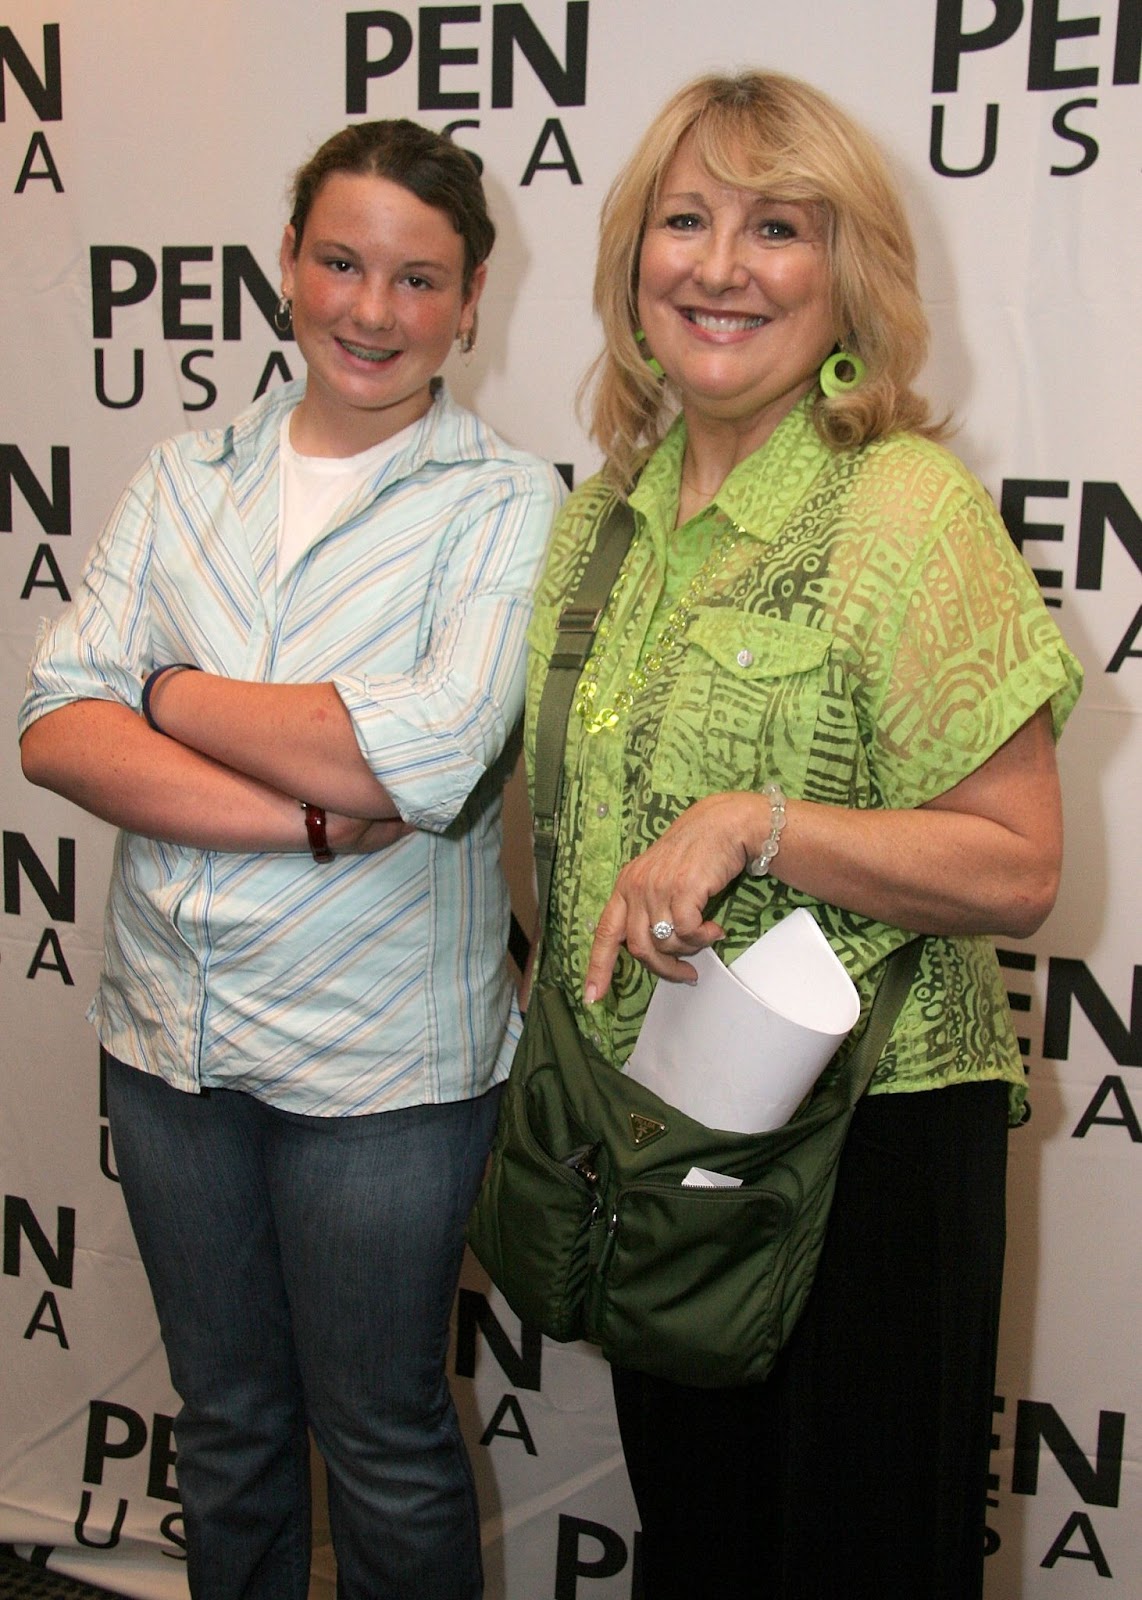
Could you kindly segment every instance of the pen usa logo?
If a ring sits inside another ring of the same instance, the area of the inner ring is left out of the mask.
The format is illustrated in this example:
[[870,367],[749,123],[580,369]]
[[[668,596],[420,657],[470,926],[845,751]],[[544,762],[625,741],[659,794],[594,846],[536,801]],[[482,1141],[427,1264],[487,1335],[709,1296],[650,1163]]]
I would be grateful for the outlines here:
[[[183,354],[178,369],[190,385],[182,399],[183,410],[191,414],[208,410],[218,399],[218,388],[203,365],[215,359],[218,325],[210,308],[189,303],[214,301],[216,289],[221,306],[220,336],[225,344],[243,340],[243,313],[251,301],[277,346],[294,341],[292,332],[282,333],[273,322],[279,296],[276,261],[271,272],[264,271],[249,248],[243,244],[162,246],[156,255],[131,244],[97,244],[89,247],[93,338],[98,342],[94,349],[94,383],[96,399],[105,407],[123,411],[139,404],[145,392],[145,350],[135,346],[130,364],[109,359],[117,314],[144,303],[159,290],[163,341],[197,345]],[[288,382],[293,375],[284,350],[275,347],[265,360],[250,400],[260,397],[273,381]]]
[[1142,1152],[1142,1104],[1138,1103],[1139,1084],[1126,1069],[1142,1067],[1142,966],[1133,966],[1128,1015],[1123,1017],[1103,987],[1107,974],[1093,972],[1084,960],[1054,955],[1045,960],[1032,952],[997,948],[998,961],[1009,977],[1008,1002],[1017,1022],[1038,1007],[1028,986],[1037,973],[1044,979],[1040,1049],[1034,1053],[1030,1036],[1019,1037],[1018,1044],[1025,1059],[1037,1053],[1048,1061],[1072,1060],[1072,1025],[1077,1008],[1117,1070],[1103,1075],[1070,1132],[1071,1139],[1112,1141],[1115,1148],[1130,1148]]
[[[345,21],[345,110],[351,115],[384,116],[371,87],[404,71],[416,70],[416,108],[434,127],[442,114],[453,116],[442,128],[468,148],[468,133],[480,130],[483,121],[469,113],[484,110],[513,112],[516,102],[516,69],[524,62],[556,109],[585,106],[590,0],[566,0],[560,26],[559,11],[541,27],[525,4],[420,6],[416,12],[416,25],[399,11],[375,10],[348,12]],[[521,188],[529,187],[541,173],[560,174],[573,186],[584,182],[561,117],[551,116],[524,138],[529,151],[515,178]],[[479,166],[483,165],[477,148],[471,150]]]
[[[1069,543],[1074,550],[1074,591],[1105,591],[1116,608],[1124,607],[1113,625],[1113,636],[1099,639],[1107,674],[1117,674],[1142,659],[1142,608],[1137,581],[1132,584],[1105,577],[1108,566],[1122,567],[1122,552],[1132,561],[1135,581],[1142,572],[1142,514],[1118,481],[1071,481],[1060,479],[1008,478],[1001,484],[1000,513],[1013,541],[1030,563],[1048,606],[1062,608],[1066,573],[1054,564],[1035,565],[1052,553],[1043,547]],[[1108,532],[1116,537],[1116,546],[1107,541]]]
[[1027,92],[1045,96],[1058,156],[1049,166],[1051,176],[1072,177],[1089,169],[1099,158],[1098,125],[1099,96],[1085,91],[1138,87],[1142,72],[1142,0],[1086,0],[1086,16],[1060,17],[1060,0],[984,0],[990,13],[979,27],[980,7],[976,0],[936,0],[932,82],[932,94],[942,97],[932,104],[929,158],[932,169],[942,177],[965,179],[979,176],[993,168],[1002,145],[1001,108],[997,101],[983,100],[972,90],[973,66],[982,53],[1025,50]]
[[[41,123],[61,122],[63,115],[63,96],[61,31],[59,23],[44,23],[40,40],[34,43],[30,34],[21,39],[10,26],[0,24],[0,125],[6,121],[8,113],[7,92],[13,85],[20,90],[27,107]],[[43,128],[33,131],[23,156],[13,188],[15,195],[23,195],[31,184],[47,184],[57,195],[64,192],[63,179]]]
[[[1019,1398],[1010,1409],[1004,1396],[995,1396],[992,1410],[1000,1421],[990,1440],[993,1452],[1004,1446],[1004,1457],[1011,1462],[1010,1494],[1024,1496],[1038,1496],[1043,1458],[1047,1452],[1052,1494],[1058,1495],[1063,1481],[1082,1505],[1064,1516],[1045,1548],[1033,1550],[1033,1558],[1041,1569],[1052,1570],[1061,1562],[1081,1562],[1091,1574],[1109,1580],[1116,1576],[1107,1553],[1114,1554],[1114,1547],[1108,1540],[1106,1510],[1120,1508],[1126,1414],[1115,1409],[1098,1411],[1093,1460],[1079,1444],[1069,1424],[1052,1403]],[[986,1552],[991,1557],[999,1550],[1003,1539],[990,1520],[986,1533]],[[989,1478],[988,1507],[999,1508],[1000,1475],[993,1472]],[[1029,1524],[1022,1517],[1018,1537],[1026,1544]],[[1084,1419],[1082,1437],[1090,1436],[1091,1421]],[[1100,1508],[1097,1525],[1093,1509]]]

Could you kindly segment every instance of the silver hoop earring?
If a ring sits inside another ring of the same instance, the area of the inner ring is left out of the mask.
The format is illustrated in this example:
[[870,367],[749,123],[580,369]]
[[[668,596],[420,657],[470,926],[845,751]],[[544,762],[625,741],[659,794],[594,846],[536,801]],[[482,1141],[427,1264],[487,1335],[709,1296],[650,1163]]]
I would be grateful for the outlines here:
[[284,337],[291,332],[293,323],[292,304],[291,300],[283,293],[280,297],[272,317],[273,326],[280,336]]

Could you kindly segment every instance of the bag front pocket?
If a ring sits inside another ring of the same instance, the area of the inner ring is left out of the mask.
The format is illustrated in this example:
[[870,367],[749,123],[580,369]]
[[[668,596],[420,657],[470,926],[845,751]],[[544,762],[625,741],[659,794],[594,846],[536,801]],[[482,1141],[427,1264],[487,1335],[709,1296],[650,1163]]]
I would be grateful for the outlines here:
[[622,1189],[607,1224],[607,1236],[589,1301],[588,1326],[610,1360],[695,1386],[724,1386],[762,1377],[784,1340],[785,1283],[801,1196],[800,1179],[791,1167],[779,1161],[768,1167],[763,1183],[732,1189],[683,1188],[678,1182],[646,1181]]

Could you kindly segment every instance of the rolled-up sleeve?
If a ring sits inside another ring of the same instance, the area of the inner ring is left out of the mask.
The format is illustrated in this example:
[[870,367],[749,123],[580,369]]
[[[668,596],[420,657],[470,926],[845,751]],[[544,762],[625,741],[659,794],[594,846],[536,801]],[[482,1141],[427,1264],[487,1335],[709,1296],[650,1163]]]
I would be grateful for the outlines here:
[[141,675],[150,659],[150,624],[147,597],[156,509],[154,457],[132,479],[87,559],[76,596],[54,621],[42,624],[28,674],[26,693],[18,715],[19,734],[41,717],[73,701],[88,699],[115,701],[138,709],[141,695]]
[[872,741],[874,765],[888,805],[916,807],[943,793],[975,771],[1043,705],[1049,702],[1056,739],[1077,699],[1083,672],[1044,604],[1033,576],[982,490],[970,496],[958,490],[949,495],[943,516],[923,543],[908,582],[901,586],[899,637],[876,713]]
[[398,675],[362,672],[336,675],[333,680],[352,720],[362,754],[407,821],[435,832],[450,827],[483,775],[498,760],[523,708],[526,635],[534,593],[555,511],[563,498],[561,479],[544,463],[488,463],[454,505],[426,602],[428,619],[423,649],[412,672]]

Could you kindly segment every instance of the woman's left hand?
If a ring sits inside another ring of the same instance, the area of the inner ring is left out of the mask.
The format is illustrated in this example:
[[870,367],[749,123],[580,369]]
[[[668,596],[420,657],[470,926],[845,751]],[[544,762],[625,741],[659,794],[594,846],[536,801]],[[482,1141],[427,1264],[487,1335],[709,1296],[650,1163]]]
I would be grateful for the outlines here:
[[[587,969],[584,994],[589,1005],[608,989],[620,945],[659,977],[675,981],[696,982],[695,969],[682,958],[723,939],[724,929],[704,916],[708,902],[742,872],[747,862],[759,853],[769,830],[768,801],[762,796],[745,792],[730,792],[704,797],[685,810],[653,845],[622,868],[599,921]],[[672,923],[673,931],[668,937],[654,937],[653,928],[658,923]]]

